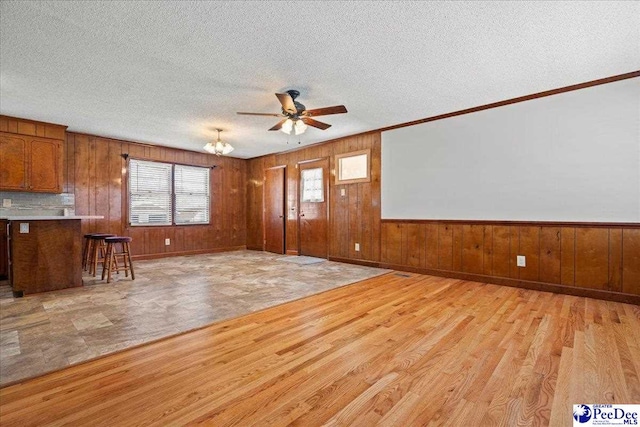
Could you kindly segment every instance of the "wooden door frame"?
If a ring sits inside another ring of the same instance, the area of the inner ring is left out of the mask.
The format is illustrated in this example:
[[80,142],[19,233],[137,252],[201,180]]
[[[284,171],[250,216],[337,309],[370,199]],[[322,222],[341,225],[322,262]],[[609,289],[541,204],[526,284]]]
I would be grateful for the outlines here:
[[273,167],[263,168],[263,176],[262,209],[262,248],[264,252],[266,249],[266,193],[267,189],[266,184],[266,170],[284,169],[283,196],[283,234],[284,254],[288,253],[287,252],[286,233],[287,213],[286,205],[287,199],[287,165],[279,165]]
[[296,200],[297,206],[296,205],[297,215],[297,251],[299,256],[301,253],[301,245],[300,232],[301,228],[300,223],[300,219],[301,193],[300,189],[301,181],[301,170],[300,166],[306,164],[324,160],[327,160],[327,175],[324,179],[325,183],[325,192],[327,228],[327,237],[326,241],[327,257],[328,260],[330,245],[330,198],[330,188],[331,162],[330,156],[322,157],[306,160],[298,161],[296,165],[297,173],[296,180],[297,196]]

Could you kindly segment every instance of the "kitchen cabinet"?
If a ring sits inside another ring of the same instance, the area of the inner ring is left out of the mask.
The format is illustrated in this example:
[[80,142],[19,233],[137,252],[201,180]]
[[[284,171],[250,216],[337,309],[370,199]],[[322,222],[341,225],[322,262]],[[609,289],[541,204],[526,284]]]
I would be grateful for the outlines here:
[[62,193],[63,183],[62,165],[63,157],[63,144],[62,140],[0,132],[0,190],[13,191],[55,193]]

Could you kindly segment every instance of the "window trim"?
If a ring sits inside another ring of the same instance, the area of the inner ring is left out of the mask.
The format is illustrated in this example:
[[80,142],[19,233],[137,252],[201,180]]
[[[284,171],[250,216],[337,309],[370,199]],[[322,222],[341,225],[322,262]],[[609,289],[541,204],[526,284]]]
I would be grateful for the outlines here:
[[[337,154],[334,156],[335,166],[335,185],[351,184],[358,183],[371,182],[371,149],[365,149],[341,154]],[[355,157],[365,155],[366,157],[366,176],[361,178],[350,179],[340,180],[341,164],[341,160],[345,158]]]
[[[149,158],[125,155],[122,156],[126,159],[126,169],[125,173],[126,183],[126,193],[124,196],[125,211],[123,217],[125,224],[125,228],[133,227],[138,228],[151,227],[149,228],[162,227],[179,227],[202,226],[210,226],[212,223],[212,213],[211,205],[213,192],[212,191],[212,185],[213,175],[211,171],[219,166],[215,165],[204,165],[181,162],[165,161]],[[129,215],[130,211],[130,161],[133,160],[169,164],[172,166],[171,171],[171,198],[172,220],[172,224],[131,224]],[[175,165],[195,167],[209,169],[209,217],[207,223],[184,223],[176,224],[175,219],[175,190],[174,177]]]

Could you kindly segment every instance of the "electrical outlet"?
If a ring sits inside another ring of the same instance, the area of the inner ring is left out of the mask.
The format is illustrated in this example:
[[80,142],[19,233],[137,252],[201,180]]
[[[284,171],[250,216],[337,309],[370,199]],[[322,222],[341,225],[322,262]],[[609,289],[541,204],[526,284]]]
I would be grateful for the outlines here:
[[526,257],[524,256],[518,255],[517,258],[517,266],[520,267],[526,267]]
[[165,238],[165,245],[168,246],[170,245],[170,238]]
[[3,208],[10,208],[12,205],[12,200],[10,199],[3,199],[3,203],[2,204]]
[[346,190],[345,188],[341,188],[340,193],[341,191],[341,195],[342,197],[346,196]]
[[20,223],[20,225],[19,230],[21,234],[28,234],[29,232],[29,223]]
[[360,245],[359,243],[355,243],[355,251],[360,251]]

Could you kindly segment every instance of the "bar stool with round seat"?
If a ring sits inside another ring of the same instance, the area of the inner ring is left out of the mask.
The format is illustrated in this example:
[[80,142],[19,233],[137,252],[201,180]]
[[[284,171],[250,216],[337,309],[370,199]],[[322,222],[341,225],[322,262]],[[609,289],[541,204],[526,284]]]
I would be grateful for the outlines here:
[[114,234],[100,233],[92,233],[89,238],[88,260],[89,266],[89,273],[94,277],[96,276],[98,263],[102,260],[103,266],[106,254],[106,249],[105,238],[116,236]]
[[92,236],[100,236],[100,235],[109,237],[115,235],[104,233],[89,233],[84,235],[83,248],[83,254],[82,267],[85,272],[89,268],[90,262],[92,256],[93,244],[94,240],[91,239]]
[[[117,236],[113,237],[108,237],[104,239],[106,244],[106,257],[103,265],[102,278],[103,280],[107,275],[107,283],[110,283],[111,279],[111,275],[114,270],[116,272],[125,271],[125,277],[127,277],[129,271],[131,274],[131,279],[135,280],[134,270],[131,258],[130,245],[132,238],[123,236]],[[119,243],[121,247],[121,251],[117,252],[117,246]],[[118,257],[121,257],[122,261],[119,267]]]

